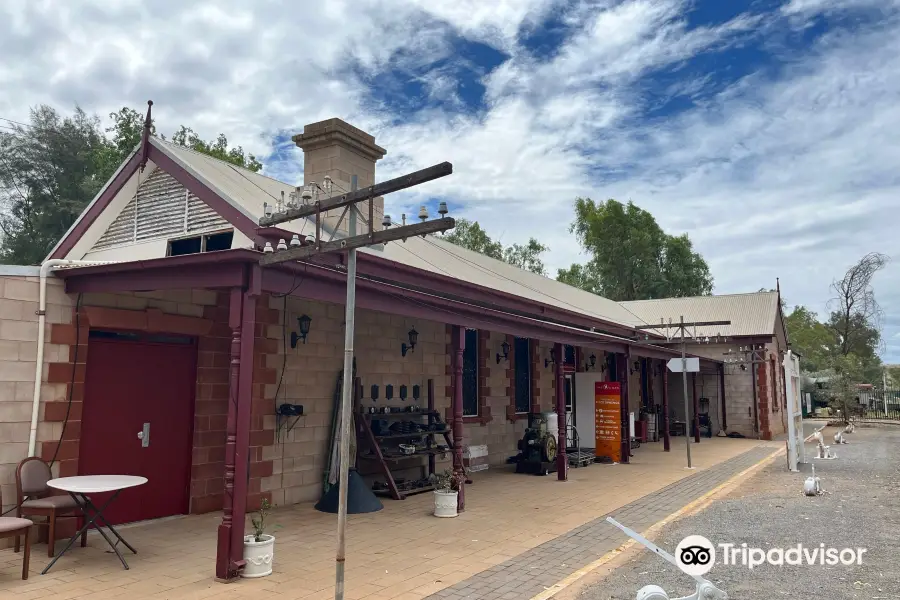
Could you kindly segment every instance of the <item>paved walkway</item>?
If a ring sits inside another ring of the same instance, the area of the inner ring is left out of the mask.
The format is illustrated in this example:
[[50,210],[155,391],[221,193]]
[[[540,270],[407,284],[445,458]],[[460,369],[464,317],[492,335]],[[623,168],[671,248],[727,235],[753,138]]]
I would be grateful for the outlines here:
[[608,515],[637,531],[643,531],[769,455],[776,450],[770,446],[760,446],[711,468],[667,486],[526,552],[430,596],[434,600],[518,600],[531,598],[553,584],[619,546],[627,539],[621,532],[604,521]]
[[[652,521],[660,490],[686,479],[698,495],[715,485],[722,463],[761,447],[758,440],[713,438],[692,447],[696,471],[686,471],[683,438],[676,439],[670,453],[663,452],[661,443],[643,445],[635,454],[632,465],[597,465],[570,470],[569,482],[560,483],[555,478],[513,474],[511,467],[498,467],[474,474],[475,484],[467,488],[467,510],[456,519],[433,518],[433,498],[425,493],[400,501],[385,500],[382,512],[348,516],[347,600],[419,600],[468,580],[486,570],[534,559],[533,587],[539,590],[546,580],[551,584],[601,552],[593,533],[577,536],[600,516],[645,499],[646,522]],[[44,577],[38,574],[48,561],[45,544],[34,546],[31,579],[20,581],[21,555],[0,548],[0,598],[19,600],[61,600],[68,597],[89,600],[154,598],[160,600],[266,598],[270,600],[326,600],[333,597],[336,516],[317,512],[309,503],[275,509],[270,520],[276,528],[276,559],[272,576],[225,585],[212,580],[219,514],[197,515],[124,527],[122,533],[140,554],[127,556],[131,570],[124,571],[101,537],[92,532],[86,548],[74,548]],[[565,549],[565,561],[548,562],[547,572],[541,570],[553,554],[532,554],[549,543],[557,550]],[[686,503],[689,493],[673,500],[673,504]],[[767,443],[768,452],[784,445]],[[538,582],[537,573],[547,576]]]

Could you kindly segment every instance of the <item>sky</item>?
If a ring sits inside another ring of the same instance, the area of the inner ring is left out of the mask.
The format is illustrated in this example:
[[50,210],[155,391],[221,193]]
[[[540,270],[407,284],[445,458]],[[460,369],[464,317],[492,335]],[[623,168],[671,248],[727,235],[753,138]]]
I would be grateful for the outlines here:
[[290,182],[302,182],[302,153],[289,139],[306,124],[337,116],[373,134],[388,154],[376,167],[379,181],[443,161],[453,162],[455,175],[385,199],[394,216],[423,202],[446,199],[454,216],[477,220],[495,238],[507,244],[535,237],[551,248],[545,260],[551,271],[585,259],[569,230],[576,196],[631,201],[651,212],[669,234],[687,233],[711,267],[717,294],[773,288],[778,277],[787,303],[827,312],[831,282],[868,251],[895,257],[874,283],[884,314],[885,362],[900,363],[900,140],[900,0],[453,0],[334,0],[322,1],[155,0],[3,0],[0,7],[0,117],[27,122],[29,108],[44,103],[66,112],[76,105],[103,116],[126,105],[142,111],[151,98],[159,132],[171,133],[184,123],[208,139],[220,132],[264,161],[266,174]]

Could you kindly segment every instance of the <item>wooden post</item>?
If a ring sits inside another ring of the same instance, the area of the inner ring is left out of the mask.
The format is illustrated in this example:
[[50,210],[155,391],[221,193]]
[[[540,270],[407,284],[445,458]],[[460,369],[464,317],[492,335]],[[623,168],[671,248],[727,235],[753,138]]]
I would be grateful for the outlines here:
[[724,365],[720,364],[718,366],[719,375],[720,391],[721,413],[721,424],[723,431],[727,431],[727,415],[725,395],[725,380]]
[[248,486],[250,421],[253,378],[253,354],[254,350],[256,298],[250,291],[245,292],[240,288],[233,288],[230,295],[229,322],[232,332],[228,411],[226,425],[223,517],[218,529],[217,542],[216,577],[221,580],[227,580],[235,576],[243,565],[243,540]]
[[691,373],[692,385],[693,418],[694,434],[695,443],[700,443],[699,418],[699,401],[696,388],[696,373]]
[[463,425],[463,357],[465,346],[465,328],[454,324],[452,331],[452,345],[454,352],[452,359],[454,384],[451,402],[453,418],[453,434],[454,446],[453,455],[454,471],[457,477],[458,485],[458,512],[464,511],[465,504],[463,458],[462,454],[464,430]]
[[669,418],[669,404],[668,385],[669,381],[668,374],[669,371],[667,366],[666,361],[662,361],[663,376],[662,403],[662,410],[663,414],[661,419],[663,429],[664,451],[669,452],[671,451],[670,429]]
[[[620,388],[621,396],[620,405],[622,425],[622,436],[621,443],[622,463],[630,463],[630,450],[631,452],[629,417],[629,375],[630,347],[626,347],[625,353],[617,356],[616,364],[618,373],[617,377],[620,384]],[[617,359],[622,356],[622,361]]]
[[564,346],[560,343],[554,344],[554,353],[556,357],[555,369],[556,371],[556,405],[558,434],[557,441],[557,472],[559,481],[566,481],[568,465],[566,451],[567,442],[566,437],[566,415],[564,363]]

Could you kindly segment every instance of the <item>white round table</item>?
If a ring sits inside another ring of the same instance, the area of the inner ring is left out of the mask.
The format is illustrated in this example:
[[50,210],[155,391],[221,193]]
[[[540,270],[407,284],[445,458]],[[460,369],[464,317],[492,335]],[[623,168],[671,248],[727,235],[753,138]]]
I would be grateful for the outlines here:
[[[92,527],[99,531],[121,561],[125,569],[130,568],[116,545],[103,529],[103,524],[121,542],[136,555],[137,552],[115,529],[104,517],[103,513],[106,509],[116,498],[122,490],[139,486],[148,482],[147,478],[139,476],[123,475],[85,475],[52,479],[46,483],[49,487],[69,493],[83,508],[84,516],[84,525],[70,540],[66,546],[47,566],[41,573],[44,574],[71,548],[84,531]],[[112,496],[99,508],[91,502],[89,494],[108,493],[112,491]]]

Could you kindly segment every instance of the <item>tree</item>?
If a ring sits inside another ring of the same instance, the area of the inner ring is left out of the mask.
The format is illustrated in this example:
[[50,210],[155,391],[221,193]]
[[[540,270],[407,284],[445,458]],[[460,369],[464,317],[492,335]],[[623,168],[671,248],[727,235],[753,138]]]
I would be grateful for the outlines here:
[[711,294],[713,281],[705,260],[695,252],[687,235],[671,236],[663,231],[650,213],[630,202],[626,205],[611,199],[597,204],[589,198],[577,198],[575,202],[575,220],[570,229],[576,236],[583,250],[592,257],[576,274],[564,269],[562,275],[574,282],[581,281],[607,298],[618,301],[702,295]]
[[[61,117],[54,108],[43,105],[31,110],[29,125],[14,125],[11,132],[0,132],[0,261],[17,264],[39,264],[123,161],[138,147],[143,134],[144,116],[136,110],[126,107],[109,115],[112,125],[103,131],[98,116],[87,114],[78,106],[71,117]],[[240,146],[229,148],[227,138],[221,134],[212,142],[205,142],[190,128],[182,126],[173,137],[172,142],[256,172],[263,166],[253,155],[247,155]]]
[[34,264],[41,262],[107,180],[118,164],[112,162],[108,150],[109,142],[101,131],[99,119],[76,107],[72,116],[63,118],[51,107],[43,105],[30,110],[30,124],[26,126],[15,125],[10,133],[0,133],[0,261],[9,263]]
[[503,260],[510,264],[531,272],[542,275],[546,275],[546,270],[543,262],[540,256],[549,249],[544,245],[540,243],[534,238],[529,238],[527,245],[513,244],[503,249]]
[[464,218],[458,218],[455,222],[455,227],[448,233],[443,236],[443,239],[454,244],[499,260],[503,260],[503,246],[498,242],[494,242],[487,233],[481,227],[477,221],[470,221]]
[[845,422],[849,422],[849,417],[859,412],[859,384],[863,379],[863,366],[856,355],[851,354],[847,355],[836,355],[831,362],[831,374],[826,387],[830,397],[829,404],[833,409],[841,411],[842,418]]
[[601,284],[596,275],[597,269],[591,265],[585,265],[574,263],[568,268],[558,269],[557,280],[571,286],[576,287],[589,292],[600,295],[602,290]]
[[818,321],[816,314],[803,306],[795,306],[792,312],[785,317],[785,325],[792,348],[802,357],[801,364],[805,372],[817,372],[828,368],[834,349],[834,338],[830,330],[823,324]]
[[493,241],[487,233],[477,222],[459,217],[453,230],[449,233],[443,236],[444,240],[473,251],[541,275],[545,275],[545,266],[541,259],[541,255],[549,249],[534,238],[530,238],[525,245],[515,244],[505,248],[500,242]]
[[889,259],[886,255],[873,252],[866,255],[850,268],[840,280],[835,280],[830,287],[835,295],[830,302],[832,310],[828,325],[837,337],[839,352],[845,356],[854,353],[861,355],[874,352],[880,342],[880,321],[882,312],[875,298],[872,280],[877,272],[884,268]]
[[229,148],[227,137],[223,134],[219,134],[215,141],[211,142],[203,141],[191,128],[183,126],[172,136],[172,142],[178,145],[189,148],[216,158],[245,168],[254,172],[260,171],[263,165],[251,154],[245,155],[243,148],[239,146]]

